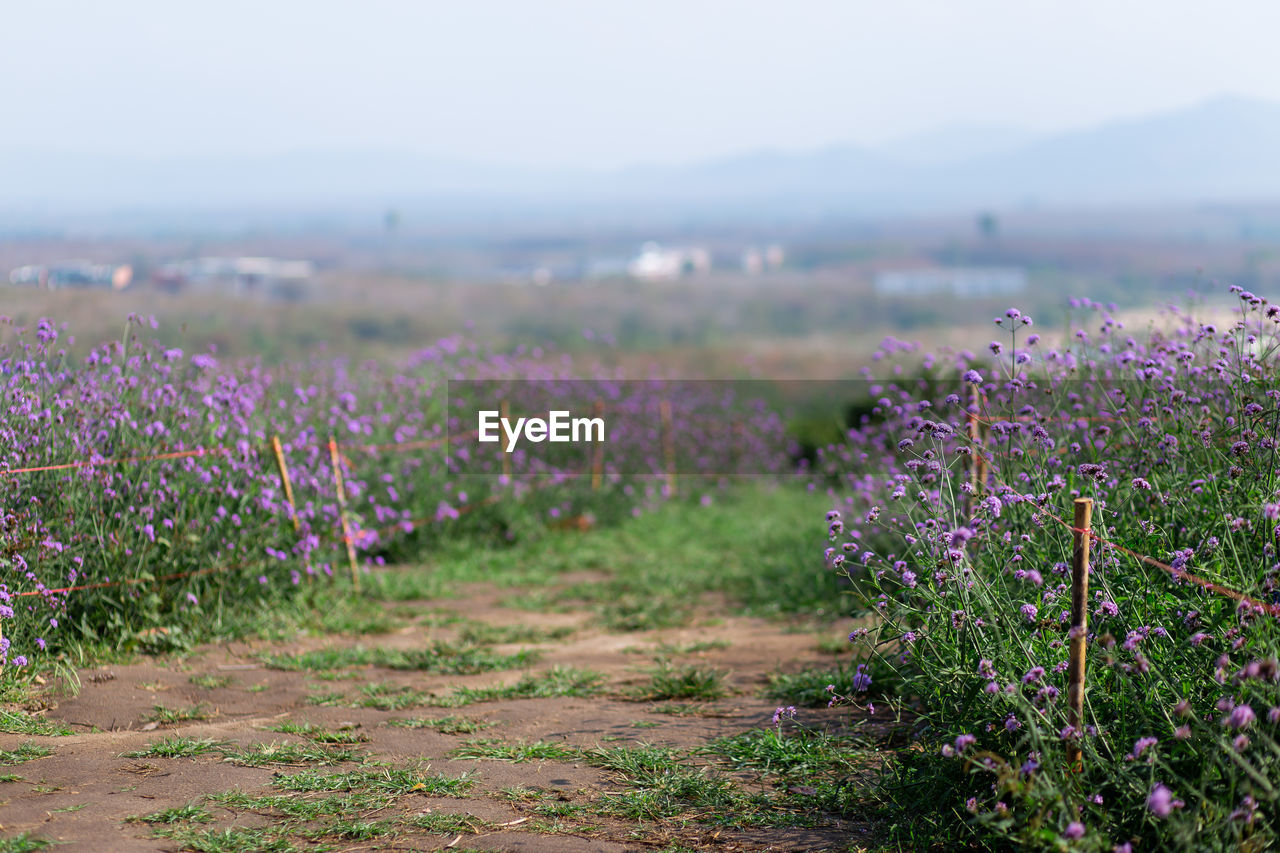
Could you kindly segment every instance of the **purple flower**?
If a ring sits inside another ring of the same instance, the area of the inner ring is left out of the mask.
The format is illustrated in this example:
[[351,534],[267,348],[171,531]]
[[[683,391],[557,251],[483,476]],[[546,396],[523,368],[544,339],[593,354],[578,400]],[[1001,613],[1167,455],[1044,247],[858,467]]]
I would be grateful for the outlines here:
[[973,384],[978,384],[983,381],[983,377],[977,370],[969,369],[963,375],[963,381]]
[[859,664],[855,673],[852,679],[852,687],[855,692],[864,692],[870,688],[872,681],[872,677],[866,670],[866,664]]
[[1021,606],[1020,611],[1021,614],[1029,624],[1035,624],[1038,613],[1038,609],[1035,605],[1028,603]]
[[1240,704],[1231,709],[1230,713],[1223,721],[1223,725],[1229,728],[1238,729],[1246,728],[1254,722],[1256,718],[1256,714],[1248,704]]
[[1085,827],[1080,821],[1074,821],[1069,823],[1062,836],[1064,839],[1073,840],[1081,838],[1085,833]]
[[1238,822],[1251,823],[1255,820],[1258,807],[1256,800],[1251,795],[1245,795],[1242,800],[1239,807],[1232,812],[1228,817],[1229,821]]
[[1149,811],[1158,818],[1167,818],[1175,808],[1181,808],[1185,804],[1180,800],[1174,799],[1172,790],[1161,783],[1156,783],[1150,791],[1146,804]]
[[1126,756],[1127,760],[1136,760],[1149,748],[1157,744],[1159,739],[1152,737],[1142,737],[1136,741],[1130,754]]

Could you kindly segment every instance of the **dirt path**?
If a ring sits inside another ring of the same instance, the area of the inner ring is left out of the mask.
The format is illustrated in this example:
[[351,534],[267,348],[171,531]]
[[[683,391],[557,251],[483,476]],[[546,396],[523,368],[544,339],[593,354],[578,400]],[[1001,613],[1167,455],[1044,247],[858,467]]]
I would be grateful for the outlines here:
[[[289,644],[242,643],[203,648],[179,660],[149,660],[81,672],[82,688],[42,714],[73,731],[60,737],[0,734],[3,751],[52,749],[51,754],[0,768],[0,837],[29,833],[70,851],[277,850],[436,850],[606,851],[667,849],[774,850],[847,849],[866,839],[867,827],[806,805],[804,790],[779,797],[760,772],[716,765],[695,751],[718,738],[768,730],[777,702],[761,694],[771,672],[834,665],[811,632],[793,632],[776,622],[727,617],[680,629],[620,634],[600,630],[582,612],[537,612],[503,606],[511,592],[479,588],[456,600],[393,605],[419,615],[394,633],[378,636],[307,638]],[[838,729],[849,720],[847,710],[802,707],[799,719],[815,728]],[[467,650],[483,652],[476,675],[434,671],[467,668]],[[514,656],[533,651],[532,663]]]

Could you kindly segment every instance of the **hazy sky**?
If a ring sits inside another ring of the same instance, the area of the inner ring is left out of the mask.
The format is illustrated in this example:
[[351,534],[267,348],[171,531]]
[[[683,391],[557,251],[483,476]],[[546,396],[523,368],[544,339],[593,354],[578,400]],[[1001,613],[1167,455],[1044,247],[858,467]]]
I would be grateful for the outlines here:
[[0,112],[5,146],[158,155],[193,153],[272,153],[299,149],[386,148],[507,163],[609,167],[640,162],[684,161],[767,147],[802,149],[843,142],[871,144],[952,122],[997,123],[1048,131],[1182,106],[1227,92],[1280,101],[1280,5],[1269,0],[1216,3],[1173,0],[1006,0],[878,0],[871,2],[624,0],[263,0],[10,1],[0,10]]

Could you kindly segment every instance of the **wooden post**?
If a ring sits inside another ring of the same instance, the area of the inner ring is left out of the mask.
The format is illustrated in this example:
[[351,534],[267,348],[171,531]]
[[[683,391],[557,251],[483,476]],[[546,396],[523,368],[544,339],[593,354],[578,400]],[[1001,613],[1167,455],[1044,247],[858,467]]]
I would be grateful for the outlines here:
[[[593,491],[597,491],[601,488],[603,476],[604,456],[604,444],[603,440],[595,444],[592,454],[591,487]],[[603,401],[596,400],[593,409],[594,417],[602,420],[605,408]]]
[[1069,635],[1068,724],[1074,729],[1074,739],[1067,743],[1068,771],[1079,772],[1082,768],[1082,754],[1080,742],[1083,736],[1083,706],[1085,685],[1088,581],[1090,550],[1092,499],[1079,497],[1074,502],[1072,577],[1071,598],[1071,625]]
[[[507,451],[501,442],[499,448],[501,455],[501,471],[507,485],[511,485],[511,454]],[[504,423],[509,419],[510,412],[509,401],[504,399],[500,404],[500,417]]]
[[971,500],[975,502],[986,483],[986,461],[982,451],[986,448],[983,441],[983,432],[979,414],[981,410],[981,393],[977,385],[970,385],[970,396],[971,410],[968,415],[968,430],[971,447],[971,477],[970,484],[973,490]]
[[338,448],[334,437],[330,436],[329,447],[336,488],[342,532],[350,568],[354,588],[358,592],[360,588],[360,578],[353,540],[351,534],[347,515],[345,490],[342,475]]
[[666,473],[665,477],[667,497],[672,499],[676,494],[674,433],[673,428],[670,401],[664,398],[660,403],[661,431],[661,437]]
[[271,439],[272,448],[275,456],[284,493],[289,507],[290,517],[296,533],[300,532],[300,522],[297,515],[295,502],[289,474],[281,443],[278,435],[273,435]]

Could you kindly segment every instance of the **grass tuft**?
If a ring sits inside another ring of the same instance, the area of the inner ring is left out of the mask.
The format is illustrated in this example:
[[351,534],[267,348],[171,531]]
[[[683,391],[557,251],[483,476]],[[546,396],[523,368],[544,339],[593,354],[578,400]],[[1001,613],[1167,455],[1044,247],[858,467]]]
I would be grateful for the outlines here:
[[632,688],[624,693],[625,697],[634,701],[691,700],[705,701],[720,698],[728,693],[724,684],[724,673],[714,669],[689,665],[677,667],[663,661],[651,671],[650,680],[645,684]]
[[54,749],[50,747],[36,744],[32,742],[26,742],[19,745],[12,750],[0,750],[0,765],[12,766],[48,756],[54,754]]
[[171,708],[158,704],[153,706],[152,713],[144,719],[148,722],[154,722],[160,725],[173,725],[187,722],[207,720],[215,714],[204,702],[183,708]]
[[415,729],[431,729],[442,734],[471,734],[493,726],[492,722],[480,721],[457,715],[448,715],[443,717],[433,718],[418,718],[396,719],[388,721],[386,725]]
[[131,752],[125,753],[124,757],[140,758],[147,757],[173,758],[186,757],[193,757],[220,751],[228,744],[224,741],[217,741],[210,739],[196,739],[179,736],[171,736],[152,743],[142,749]]
[[324,766],[364,760],[364,753],[347,747],[328,747],[313,743],[298,744],[273,742],[268,744],[257,743],[240,750],[224,752],[224,761],[241,766],[256,767],[270,765],[305,766],[311,764]]
[[581,757],[581,751],[565,744],[540,741],[512,744],[494,740],[468,740],[461,746],[456,748],[449,753],[450,758],[476,759],[506,761],[518,763],[532,761],[549,760],[568,761]]
[[72,734],[72,730],[62,722],[55,721],[18,711],[0,709],[0,733],[36,736],[67,736]]

